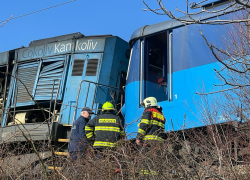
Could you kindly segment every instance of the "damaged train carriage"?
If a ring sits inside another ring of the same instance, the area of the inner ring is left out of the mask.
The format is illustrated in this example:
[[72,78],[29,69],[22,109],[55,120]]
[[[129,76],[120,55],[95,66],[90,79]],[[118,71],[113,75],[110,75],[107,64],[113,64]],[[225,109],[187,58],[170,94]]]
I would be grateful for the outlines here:
[[4,86],[5,91],[2,93],[3,99],[2,107],[5,107],[2,116],[2,121],[0,131],[0,142],[7,142],[26,141],[21,132],[23,131],[31,136],[33,140],[48,140],[48,127],[47,123],[41,123],[47,121],[50,123],[50,130],[52,134],[52,140],[56,141],[60,138],[68,138],[69,133],[65,133],[65,131],[70,132],[70,129],[65,129],[63,125],[71,125],[74,120],[80,115],[80,110],[85,106],[95,109],[95,114],[105,101],[114,99],[116,104],[120,99],[121,93],[118,89],[124,85],[128,63],[128,59],[125,54],[128,47],[128,43],[118,37],[110,35],[92,36],[85,36],[80,33],[71,34],[34,41],[32,41],[28,47],[16,49],[12,56],[7,53],[1,53],[1,63],[5,65],[3,71],[8,71],[9,60],[13,60],[11,68],[12,72],[7,75],[3,73],[0,78],[4,79],[3,84],[9,79],[9,87]]

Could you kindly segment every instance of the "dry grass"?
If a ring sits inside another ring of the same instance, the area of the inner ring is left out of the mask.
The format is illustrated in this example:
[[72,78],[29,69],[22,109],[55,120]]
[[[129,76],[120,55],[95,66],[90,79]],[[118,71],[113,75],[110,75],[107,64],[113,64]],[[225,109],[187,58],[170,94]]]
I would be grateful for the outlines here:
[[[115,150],[106,150],[98,155],[91,147],[83,153],[84,158],[73,162],[69,158],[62,156],[58,156],[54,159],[56,167],[61,167],[61,169],[47,170],[48,179],[98,179],[102,180],[113,179],[199,179],[249,179],[250,175],[249,157],[250,153],[249,140],[249,123],[239,124],[238,125],[228,123],[226,124],[214,125],[193,129],[168,133],[168,136],[164,143],[148,143],[148,147],[138,147],[133,140],[123,143]],[[2,144],[0,150],[1,158],[0,163],[0,169],[1,179],[47,179],[43,171],[37,156],[28,142],[24,143],[9,144]],[[34,142],[40,156],[43,160],[43,162],[46,167],[52,164],[48,146],[48,142]],[[149,174],[145,175],[140,174],[142,169]]]

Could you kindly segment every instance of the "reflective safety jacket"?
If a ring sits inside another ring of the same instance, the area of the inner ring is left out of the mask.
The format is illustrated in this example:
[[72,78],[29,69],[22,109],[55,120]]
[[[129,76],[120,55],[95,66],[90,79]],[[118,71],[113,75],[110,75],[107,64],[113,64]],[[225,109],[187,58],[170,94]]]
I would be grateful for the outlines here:
[[165,118],[162,113],[162,109],[161,108],[157,108],[151,107],[145,110],[144,111],[140,121],[138,133],[136,139],[145,140],[152,140],[163,141],[163,139],[165,135]]
[[125,135],[123,127],[123,123],[121,119],[119,117],[108,111],[100,115],[95,117],[91,120],[89,121],[85,127],[86,135],[87,139],[90,139],[95,138],[93,146],[95,148],[106,148],[111,147],[109,148],[115,147],[118,145],[115,143]]

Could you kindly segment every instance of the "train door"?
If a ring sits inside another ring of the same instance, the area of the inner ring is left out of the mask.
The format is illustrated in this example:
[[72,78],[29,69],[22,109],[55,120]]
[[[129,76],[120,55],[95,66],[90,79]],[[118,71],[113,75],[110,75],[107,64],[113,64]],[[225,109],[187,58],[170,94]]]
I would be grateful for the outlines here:
[[[92,109],[94,108],[95,110],[98,106],[99,105],[95,103],[95,95],[97,91],[97,85],[93,83],[98,83],[99,81],[100,70],[101,66],[102,58],[102,53],[89,53],[88,56],[88,58],[86,62],[86,70],[84,76],[82,80],[84,80],[81,84],[81,91],[80,91],[78,103],[77,102],[78,107],[88,107]],[[80,114],[80,110],[79,113],[77,114]]]
[[144,93],[144,97],[141,99],[152,96],[157,98],[158,102],[169,100],[168,99],[168,90],[167,86],[168,82],[168,70],[167,57],[168,53],[167,44],[167,33],[164,33],[160,34],[145,38],[144,41],[143,45],[144,63],[143,61],[144,67],[143,71],[144,73],[144,87],[143,89]]
[[62,109],[60,113],[60,122],[63,124],[71,124],[73,120],[77,119],[80,114],[81,108],[87,106],[92,107],[93,100],[93,96],[95,92],[95,86],[92,84],[88,85],[85,80],[93,82],[97,82],[99,78],[99,74],[102,57],[102,53],[84,53],[82,54],[76,54],[72,55],[72,57],[68,72],[68,76],[64,95]]
[[60,120],[62,124],[70,124],[70,123],[72,120],[74,115],[74,111],[76,103],[76,99],[78,90],[78,86],[82,79],[85,69],[85,61],[86,61],[88,57],[87,54],[74,54],[71,58],[68,73],[67,81],[64,94],[63,103],[60,114]]

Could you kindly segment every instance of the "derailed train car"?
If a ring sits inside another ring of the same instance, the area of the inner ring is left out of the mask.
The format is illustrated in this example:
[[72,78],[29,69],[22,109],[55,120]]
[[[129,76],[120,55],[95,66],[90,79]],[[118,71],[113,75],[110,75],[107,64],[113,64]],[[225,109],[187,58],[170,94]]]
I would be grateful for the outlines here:
[[26,141],[23,133],[35,140],[47,140],[50,131],[54,142],[61,141],[66,143],[70,130],[70,126],[75,119],[80,115],[81,108],[87,106],[93,109],[97,113],[102,104],[108,100],[113,100],[117,105],[122,97],[121,87],[125,85],[125,79],[127,70],[128,62],[127,52],[128,48],[128,43],[116,36],[109,35],[91,36],[85,36],[80,33],[70,34],[31,42],[28,47],[21,48],[8,52],[0,53],[0,71],[2,107],[0,135],[0,143],[7,142]]

